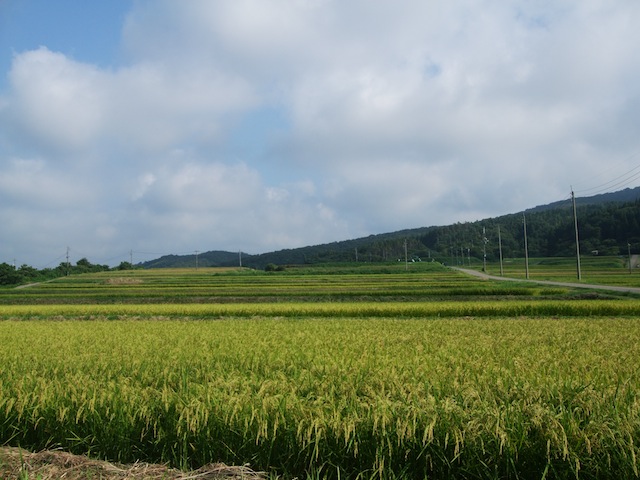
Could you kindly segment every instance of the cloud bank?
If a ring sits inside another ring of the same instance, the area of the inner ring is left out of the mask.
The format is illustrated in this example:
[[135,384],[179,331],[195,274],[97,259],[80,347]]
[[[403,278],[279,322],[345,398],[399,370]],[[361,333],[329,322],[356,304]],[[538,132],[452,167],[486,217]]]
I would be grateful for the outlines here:
[[128,252],[179,253],[222,249],[255,253],[314,244],[415,227],[476,220],[566,198],[572,185],[590,187],[610,180],[604,169],[615,166],[612,177],[633,167],[639,158],[640,59],[638,55],[640,6],[636,1],[514,2],[469,2],[278,0],[168,1],[135,1],[122,24],[118,60],[109,68],[43,47],[14,53],[5,91],[0,91],[0,239],[4,260],[40,265],[64,253],[65,248],[100,264],[128,260]]

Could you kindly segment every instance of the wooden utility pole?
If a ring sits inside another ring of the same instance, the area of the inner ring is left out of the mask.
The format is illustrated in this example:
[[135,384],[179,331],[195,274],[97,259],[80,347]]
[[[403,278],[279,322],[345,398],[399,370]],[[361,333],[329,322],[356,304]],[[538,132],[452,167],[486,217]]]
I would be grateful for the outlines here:
[[484,226],[483,229],[483,266],[482,271],[486,273],[486,245],[488,241],[486,237],[486,230]]
[[528,250],[527,235],[526,222],[526,218],[524,212],[523,213],[523,223],[524,237],[525,259],[525,273],[526,279],[529,279],[529,269]]
[[581,280],[581,275],[580,254],[579,243],[577,215],[575,195],[572,189],[571,195],[573,207],[574,223],[575,230],[576,252],[577,277],[578,280]]
[[408,270],[408,256],[407,245],[407,241],[405,238],[404,242],[405,260],[405,270]]
[[503,264],[502,244],[501,242],[501,232],[499,224],[498,227],[498,233],[499,249],[500,269],[500,275],[504,277]]

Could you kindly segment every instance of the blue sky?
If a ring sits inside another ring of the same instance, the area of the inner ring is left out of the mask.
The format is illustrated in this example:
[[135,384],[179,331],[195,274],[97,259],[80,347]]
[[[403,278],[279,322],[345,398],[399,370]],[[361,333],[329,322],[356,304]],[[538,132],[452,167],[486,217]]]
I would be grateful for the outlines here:
[[[0,34],[2,50],[0,59],[3,73],[9,72],[13,54],[35,49],[41,46],[45,46],[54,51],[60,52],[77,60],[96,64],[106,68],[119,62],[120,38],[123,23],[126,15],[132,5],[132,1],[122,0],[83,2],[75,0],[58,0],[54,3],[44,0],[0,0],[1,29]],[[6,76],[3,74],[2,83],[6,86]]]
[[162,254],[222,250],[256,253],[323,243],[409,228],[477,220],[567,198],[571,187],[590,193],[636,167],[639,161],[640,59],[638,55],[640,8],[638,1],[493,2],[398,0],[191,0],[82,1],[0,0],[0,224],[0,261],[54,267],[69,246],[73,261],[86,256],[93,263],[118,264],[134,252],[134,262]]

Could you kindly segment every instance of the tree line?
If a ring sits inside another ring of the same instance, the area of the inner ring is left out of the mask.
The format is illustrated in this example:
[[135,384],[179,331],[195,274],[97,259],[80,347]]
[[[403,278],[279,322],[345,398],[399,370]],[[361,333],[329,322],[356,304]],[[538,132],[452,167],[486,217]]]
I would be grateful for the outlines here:
[[17,268],[7,263],[0,263],[0,285],[9,286],[40,282],[49,280],[69,275],[114,270],[126,270],[134,268],[129,262],[122,262],[116,267],[112,268],[107,265],[92,264],[88,259],[83,258],[77,261],[75,265],[66,262],[60,263],[56,268],[51,268],[37,269],[31,266],[24,264]]

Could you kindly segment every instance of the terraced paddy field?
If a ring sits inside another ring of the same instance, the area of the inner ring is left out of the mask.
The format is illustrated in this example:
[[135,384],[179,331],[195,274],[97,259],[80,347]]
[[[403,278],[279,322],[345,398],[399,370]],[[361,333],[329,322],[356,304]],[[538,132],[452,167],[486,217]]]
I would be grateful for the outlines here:
[[156,462],[189,472],[211,463],[245,465],[284,478],[637,478],[640,428],[640,302],[632,295],[593,293],[525,283],[484,281],[428,263],[409,267],[298,269],[272,274],[248,271],[184,270],[114,272],[72,277],[22,289],[0,290],[0,443],[32,450],[57,449],[115,462]]
[[[612,256],[608,257],[596,256],[586,256],[581,259],[581,282],[609,285],[640,287],[640,268],[638,268],[638,260],[637,255],[630,259],[625,256]],[[556,258],[529,258],[529,279],[573,282],[577,282],[577,263],[575,257],[560,257]],[[503,274],[508,277],[524,279],[526,275],[525,259],[519,258],[517,259],[506,259],[503,263]],[[487,272],[496,275],[500,273],[500,263],[494,261],[487,264]],[[482,266],[477,263],[471,267],[480,270]],[[631,269],[628,268],[631,262]]]
[[437,265],[426,264],[415,267],[408,273],[403,266],[392,265],[378,273],[369,270],[327,273],[327,271],[296,269],[286,273],[269,274],[247,270],[225,271],[219,273],[215,270],[156,270],[121,272],[103,272],[91,275],[76,275],[22,289],[0,290],[0,300],[3,304],[128,303],[185,303],[256,302],[363,301],[400,301],[433,300],[464,297],[488,297],[554,295],[563,295],[564,291],[523,284],[519,285],[482,282],[467,276],[454,273]]

